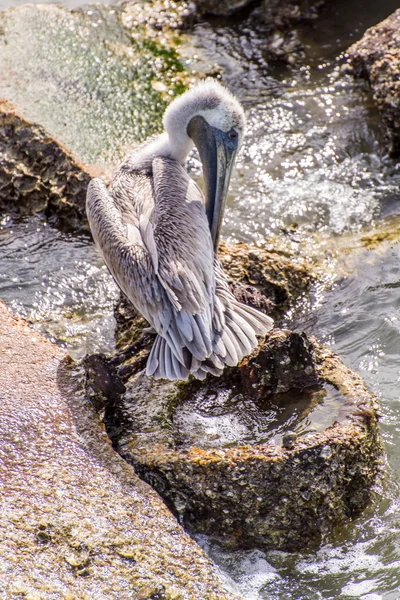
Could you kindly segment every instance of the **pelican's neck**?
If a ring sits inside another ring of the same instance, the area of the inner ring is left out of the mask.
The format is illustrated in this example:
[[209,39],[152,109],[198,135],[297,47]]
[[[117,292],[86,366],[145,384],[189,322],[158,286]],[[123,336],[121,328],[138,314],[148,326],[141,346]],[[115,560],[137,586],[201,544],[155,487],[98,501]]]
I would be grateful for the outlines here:
[[154,150],[155,156],[164,156],[176,160],[179,164],[184,165],[185,162],[189,153],[193,147],[193,142],[186,132],[180,135],[171,135],[166,132],[155,141]]
[[172,136],[165,132],[140,147],[131,154],[129,160],[129,164],[136,168],[148,168],[155,157],[164,157],[176,160],[179,164],[184,165],[187,157],[193,146],[193,142],[190,137],[186,134],[180,137]]

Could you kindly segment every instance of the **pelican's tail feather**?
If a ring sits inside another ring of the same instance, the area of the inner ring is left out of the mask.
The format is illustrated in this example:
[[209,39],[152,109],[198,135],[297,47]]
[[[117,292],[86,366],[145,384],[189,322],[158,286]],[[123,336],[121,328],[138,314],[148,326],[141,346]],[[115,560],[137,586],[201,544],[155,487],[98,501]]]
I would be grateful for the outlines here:
[[190,370],[196,379],[204,379],[208,372],[217,377],[221,375],[225,366],[235,366],[258,345],[257,336],[264,336],[273,326],[274,322],[270,317],[251,307],[241,304],[229,293],[224,294],[223,302],[224,306],[224,317],[222,331],[217,322],[219,315],[213,321],[215,335],[213,343],[213,351],[208,358]]
[[151,376],[156,379],[183,380],[187,380],[190,370],[184,365],[183,365],[175,355],[169,343],[162,336],[157,335],[149,356],[146,367],[146,375]]
[[[233,320],[249,338],[252,335],[263,336],[272,329],[274,322],[272,318],[256,309],[242,303],[233,298],[232,303]],[[251,335],[251,329],[253,333]]]
[[[212,335],[205,336],[202,324],[194,328],[196,314],[192,319],[190,337],[194,338],[190,341],[182,334],[182,330],[186,333],[187,323],[182,320],[181,330],[171,326],[164,336],[157,335],[147,361],[146,374],[156,379],[187,380],[190,373],[197,379],[204,379],[208,373],[217,376],[221,375],[225,366],[234,367],[258,345],[257,336],[264,336],[273,326],[273,320],[268,316],[253,308],[238,302],[231,293],[225,282],[220,280],[221,285],[217,289],[217,294],[214,314],[212,322]],[[207,345],[203,342],[207,337]]]
[[214,356],[218,358],[218,363],[214,361],[215,367],[220,368],[221,362],[225,365],[230,366],[235,366],[243,357],[248,355],[258,344],[256,336],[264,336],[273,326],[273,321],[270,317],[251,307],[244,305],[237,301],[231,296],[229,305],[225,306],[225,323],[222,332],[216,338],[214,346],[214,354],[210,356],[209,361]]

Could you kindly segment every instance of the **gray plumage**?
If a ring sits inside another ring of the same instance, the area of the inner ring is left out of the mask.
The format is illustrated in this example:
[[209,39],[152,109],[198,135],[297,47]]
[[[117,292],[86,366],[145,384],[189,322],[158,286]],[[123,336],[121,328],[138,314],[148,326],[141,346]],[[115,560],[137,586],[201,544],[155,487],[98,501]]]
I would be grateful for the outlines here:
[[272,327],[272,320],[258,311],[237,302],[229,290],[223,270],[214,252],[214,245],[205,211],[203,194],[181,165],[193,144],[187,133],[188,124],[199,112],[206,121],[214,119],[224,134],[234,126],[241,131],[244,125],[244,117],[239,103],[221,86],[214,82],[207,82],[190,91],[171,104],[164,118],[167,133],[146,144],[130,155],[116,173],[108,188],[100,179],[94,179],[89,185],[87,197],[87,214],[95,242],[117,285],[158,333],[148,359],[146,373],[156,378],[186,379],[190,373],[202,380],[208,372],[220,376],[225,365],[234,366],[257,345],[256,336],[265,334]]

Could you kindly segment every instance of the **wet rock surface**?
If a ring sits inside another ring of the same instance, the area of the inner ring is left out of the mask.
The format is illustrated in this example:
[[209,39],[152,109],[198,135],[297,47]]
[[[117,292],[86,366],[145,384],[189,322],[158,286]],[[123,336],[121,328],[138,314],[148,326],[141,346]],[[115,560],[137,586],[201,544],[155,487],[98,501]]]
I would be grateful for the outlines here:
[[246,83],[246,88],[253,87],[269,90],[273,93],[279,93],[280,85],[277,80],[269,76],[272,65],[304,65],[306,56],[299,29],[304,22],[311,22],[318,18],[322,2],[267,2],[251,3],[244,11],[230,17],[206,16],[200,17],[192,34],[194,42],[204,57],[213,60],[218,55],[218,64],[215,69],[230,86],[235,88],[236,84],[235,80],[240,72]]
[[240,366],[240,373],[243,390],[249,397],[262,398],[271,394],[277,394],[286,392],[294,388],[302,390],[319,382],[313,357],[313,344],[305,335],[289,331],[276,329],[269,334],[261,347],[243,360]]
[[0,107],[0,211],[11,211],[19,215],[27,215],[39,212],[52,222],[60,224],[67,223],[75,229],[80,229],[86,225],[85,204],[87,186],[91,178],[87,169],[78,163],[62,145],[44,131],[42,127],[25,120],[9,103],[2,101]]
[[8,598],[94,598],[98,599],[127,598],[180,598],[188,600],[234,598],[224,587],[209,560],[181,528],[154,491],[137,477],[129,466],[112,450],[108,439],[90,403],[84,400],[81,390],[81,376],[71,372],[68,357],[65,352],[41,338],[21,321],[10,316],[4,305],[0,305],[0,477],[2,493],[2,511],[0,545],[1,594]]
[[308,15],[310,10],[314,7],[323,5],[323,1],[317,0],[301,0],[300,2],[295,0],[261,0],[224,0],[220,1],[216,0],[194,0],[193,3],[197,12],[201,14],[220,16],[229,16],[251,5],[255,5],[259,15],[263,15],[271,22],[275,20],[277,24],[281,23],[284,18],[292,18]]
[[254,0],[224,0],[220,1],[216,0],[195,0],[194,3],[196,10],[201,14],[207,14],[227,16],[245,7],[254,2]]
[[400,67],[400,9],[374,27],[367,30],[362,39],[349,48],[348,53],[355,76],[366,80],[369,85],[375,102],[387,127],[389,146],[392,154],[400,155],[400,81],[399,77]]

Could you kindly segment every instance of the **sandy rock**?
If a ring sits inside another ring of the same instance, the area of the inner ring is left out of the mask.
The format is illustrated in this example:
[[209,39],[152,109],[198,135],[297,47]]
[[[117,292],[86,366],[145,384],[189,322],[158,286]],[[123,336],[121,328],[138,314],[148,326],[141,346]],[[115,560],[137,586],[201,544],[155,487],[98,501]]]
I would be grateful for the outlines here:
[[395,155],[400,154],[400,18],[400,9],[377,25],[367,30],[362,39],[351,46],[348,51],[350,60],[355,76],[366,80],[370,86],[374,100],[387,128],[388,140],[391,153]]
[[3,598],[49,598],[144,599],[156,598],[204,600],[232,598],[208,559],[177,523],[156,493],[136,476],[128,465],[113,450],[92,406],[83,398],[81,373],[71,373],[69,358],[65,352],[41,338],[20,321],[10,316],[4,305],[0,305],[0,468],[2,518],[0,525],[0,590]]

